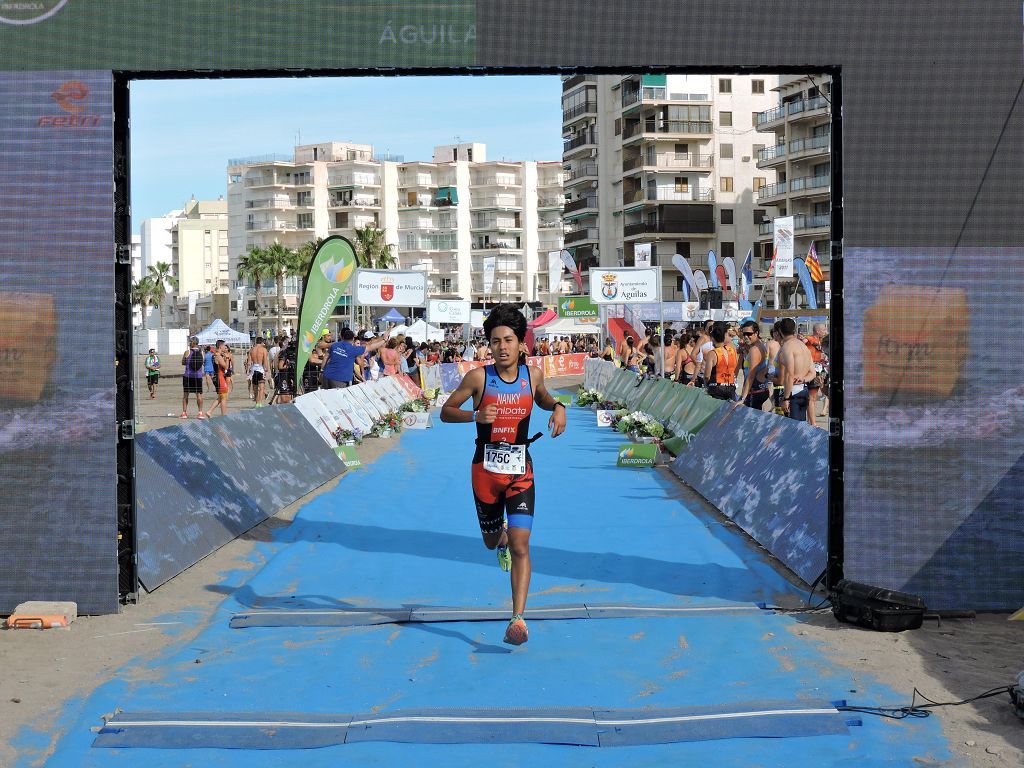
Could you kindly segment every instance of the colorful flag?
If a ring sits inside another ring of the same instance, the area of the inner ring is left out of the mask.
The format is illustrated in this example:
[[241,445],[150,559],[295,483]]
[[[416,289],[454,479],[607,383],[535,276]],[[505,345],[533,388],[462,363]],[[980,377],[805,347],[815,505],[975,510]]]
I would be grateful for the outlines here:
[[752,248],[750,248],[741,266],[742,284],[742,288],[741,293],[744,300],[749,301],[750,295],[750,289],[753,281],[752,264]]
[[578,293],[584,293],[582,281],[581,273],[570,251],[564,249],[559,252],[563,263],[575,280],[578,287]]
[[772,259],[765,277],[766,280],[771,276],[775,263],[778,253],[778,248],[773,246],[773,252]]
[[352,244],[342,236],[331,236],[321,242],[313,257],[306,278],[305,288],[299,314],[299,323],[296,377],[301,381],[303,371],[314,345],[318,343],[341,297],[348,288],[356,263],[355,253]]
[[817,256],[815,244],[812,240],[807,257],[806,263],[811,279],[815,282],[824,282],[824,279],[820,263]]
[[722,266],[724,267],[728,280],[728,286],[733,298],[738,296],[739,287],[734,259],[731,257],[724,257],[722,261]]
[[710,283],[710,287],[720,287],[717,275],[717,259],[714,250],[709,250],[707,257],[708,270]]

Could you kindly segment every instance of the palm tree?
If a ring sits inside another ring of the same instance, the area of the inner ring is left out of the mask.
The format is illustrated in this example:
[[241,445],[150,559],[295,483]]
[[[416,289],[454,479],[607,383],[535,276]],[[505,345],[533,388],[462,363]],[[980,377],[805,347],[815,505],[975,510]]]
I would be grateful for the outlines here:
[[294,252],[277,241],[265,249],[264,255],[268,266],[269,274],[274,277],[276,286],[276,299],[277,333],[281,334],[283,330],[283,318],[284,288],[285,278],[294,262]]
[[157,290],[155,282],[150,276],[143,276],[138,281],[133,284],[131,296],[132,304],[140,307],[141,311],[142,325],[143,330],[147,327],[147,310],[149,306],[153,304],[155,291]]
[[159,326],[162,330],[163,322],[162,305],[166,298],[167,293],[178,286],[178,281],[173,275],[171,264],[164,262],[158,262],[154,265],[150,265],[148,269],[148,276],[152,281],[154,289],[151,302],[158,310]]
[[316,252],[324,240],[321,236],[314,240],[308,241],[292,252],[292,258],[289,267],[289,274],[298,277],[300,281],[299,307],[301,307],[302,301],[306,288],[308,273]]
[[266,256],[266,250],[258,246],[250,246],[248,253],[239,259],[237,273],[240,280],[252,281],[256,295],[255,307],[256,321],[256,336],[261,335],[262,309],[262,302],[261,290],[263,280],[271,274]]
[[385,242],[385,232],[372,225],[367,225],[354,230],[356,241],[354,245],[357,264],[361,267],[371,269],[389,269],[395,266],[397,261],[389,246]]
[[[356,241],[354,245],[356,261],[358,266],[369,269],[390,269],[397,266],[397,260],[391,249],[385,242],[385,233],[372,224],[354,230]],[[369,309],[363,323],[369,325]]]

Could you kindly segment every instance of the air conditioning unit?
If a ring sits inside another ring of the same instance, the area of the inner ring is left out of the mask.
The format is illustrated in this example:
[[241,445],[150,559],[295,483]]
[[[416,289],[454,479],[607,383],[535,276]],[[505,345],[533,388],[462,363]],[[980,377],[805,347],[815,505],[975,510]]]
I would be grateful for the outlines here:
[[742,156],[742,162],[750,162],[751,158],[751,156]]

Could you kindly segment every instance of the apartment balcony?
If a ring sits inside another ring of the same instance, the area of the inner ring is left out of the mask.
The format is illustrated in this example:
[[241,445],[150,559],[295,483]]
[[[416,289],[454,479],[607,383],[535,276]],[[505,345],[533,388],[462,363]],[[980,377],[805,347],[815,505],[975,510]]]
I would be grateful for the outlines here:
[[471,224],[471,232],[522,232],[523,228],[521,224],[513,221],[489,220],[491,221],[476,221]]
[[831,189],[831,175],[821,175],[819,176],[808,176],[790,180],[789,183],[789,193],[791,198],[820,197],[829,197]]
[[540,198],[538,201],[538,209],[543,210],[562,209],[564,205],[564,197],[560,196],[558,197],[552,197]]
[[299,228],[295,222],[284,221],[280,220],[268,220],[264,221],[246,221],[246,231],[255,232],[268,232],[272,231],[276,232],[297,230]]
[[500,242],[502,241],[490,242],[475,241],[471,246],[471,250],[475,252],[485,252],[489,253],[493,252],[519,254],[523,252],[521,245],[517,245],[514,241]]
[[669,103],[683,103],[687,104],[700,103],[710,103],[709,93],[679,93],[669,92],[665,86],[644,86],[636,90],[623,88],[621,98],[621,108],[625,111],[637,104],[643,105],[647,104],[660,106]]
[[563,125],[569,124],[587,116],[596,116],[597,112],[597,101],[587,101],[585,102],[563,110]]
[[331,196],[328,201],[328,209],[356,209],[377,208],[381,205],[378,198],[368,197],[357,197],[350,199],[343,199]]
[[496,187],[517,187],[522,186],[521,180],[518,176],[511,174],[496,174],[496,175],[476,177],[471,180],[470,187],[473,188]]
[[757,199],[760,204],[771,204],[774,202],[778,202],[785,198],[787,192],[788,186],[786,181],[776,183],[763,186],[757,191]]
[[328,189],[343,189],[366,188],[374,189],[380,188],[381,184],[380,179],[372,176],[364,175],[359,175],[355,176],[342,176],[331,178],[329,176],[328,185]]
[[581,199],[566,203],[563,209],[564,214],[568,214],[588,209],[598,209],[598,198],[595,196],[589,196]]
[[685,170],[704,171],[712,170],[714,163],[714,156],[710,154],[686,153],[661,153],[652,158],[645,155],[623,160],[623,174],[631,174],[643,171],[656,172],[660,170],[667,171]]
[[295,207],[287,197],[281,198],[264,199],[250,200],[245,200],[245,210],[264,210],[268,209],[277,210],[290,210]]
[[547,239],[541,238],[538,243],[538,252],[543,253],[562,249],[564,245],[564,238],[558,237],[560,238]]
[[681,221],[679,222],[643,222],[625,225],[623,231],[624,239],[653,236],[657,239],[662,236],[673,237],[714,237],[714,221],[709,222],[695,221]]
[[564,186],[569,187],[586,182],[596,181],[598,177],[598,165],[596,162],[580,163],[572,169],[568,174]]
[[471,200],[471,210],[521,210],[523,206],[520,198],[516,195],[508,195],[486,196],[474,196]]
[[771,131],[779,127],[788,119],[803,119],[809,117],[816,117],[827,113],[830,105],[824,97],[819,96],[808,99],[802,99],[782,104],[772,109],[757,114],[756,131]]
[[553,174],[547,174],[539,175],[537,184],[538,188],[561,188],[564,181],[564,173],[561,172]]
[[593,130],[585,130],[583,134],[579,135],[568,141],[564,142],[563,149],[563,158],[569,159],[577,155],[585,154],[597,146],[597,141]]
[[[806,234],[815,234],[817,230],[826,233],[830,230],[831,222],[830,214],[797,214],[793,216],[795,232]],[[772,236],[774,232],[773,221],[767,221],[761,223],[758,227],[758,236]]]
[[713,132],[713,124],[707,121],[655,120],[648,119],[639,121],[627,123],[623,131],[623,146],[644,140],[685,139],[708,139]]
[[831,147],[831,139],[830,135],[823,135],[789,141],[788,154],[790,160],[793,161],[804,159],[814,159],[830,155]]
[[595,82],[594,76],[592,75],[581,74],[570,77],[562,82],[562,87],[563,93],[568,91],[577,86],[587,82]]
[[757,168],[772,168],[782,164],[786,161],[787,155],[787,144],[781,143],[758,151],[756,161]]
[[566,246],[587,241],[597,241],[599,238],[599,232],[597,228],[585,228],[576,231],[565,233],[563,241]]

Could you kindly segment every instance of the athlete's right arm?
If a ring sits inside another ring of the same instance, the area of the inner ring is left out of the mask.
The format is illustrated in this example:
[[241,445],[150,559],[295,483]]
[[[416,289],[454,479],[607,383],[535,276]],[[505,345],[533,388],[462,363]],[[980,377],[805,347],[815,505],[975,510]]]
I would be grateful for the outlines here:
[[457,388],[451,394],[442,407],[441,412],[441,421],[449,423],[466,423],[474,421],[474,414],[480,423],[492,423],[497,416],[497,409],[494,404],[487,406],[478,413],[462,410],[463,404],[468,400],[472,399],[473,403],[477,402],[484,389],[485,374],[483,368],[474,368],[465,375]]

